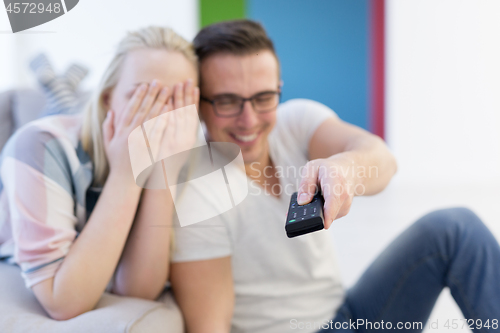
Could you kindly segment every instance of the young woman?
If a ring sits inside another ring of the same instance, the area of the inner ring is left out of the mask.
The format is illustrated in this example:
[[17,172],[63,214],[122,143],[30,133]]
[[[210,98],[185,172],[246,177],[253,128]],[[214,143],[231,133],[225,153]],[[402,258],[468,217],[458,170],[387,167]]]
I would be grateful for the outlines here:
[[[134,183],[128,151],[128,137],[131,131],[146,121],[171,110],[198,103],[197,72],[197,60],[191,44],[168,28],[150,27],[128,34],[120,43],[116,53],[105,73],[90,105],[83,115],[63,115],[47,117],[29,124],[14,135],[4,149],[0,169],[0,256],[20,265],[27,288],[32,288],[37,299],[52,318],[60,320],[69,319],[93,308],[106,288],[116,294],[153,299],[158,297],[167,281],[173,205],[171,194],[166,190],[142,189]],[[181,132],[197,123],[197,119],[182,119],[189,116],[178,115],[176,121]],[[162,140],[175,142],[175,131],[163,131]]]

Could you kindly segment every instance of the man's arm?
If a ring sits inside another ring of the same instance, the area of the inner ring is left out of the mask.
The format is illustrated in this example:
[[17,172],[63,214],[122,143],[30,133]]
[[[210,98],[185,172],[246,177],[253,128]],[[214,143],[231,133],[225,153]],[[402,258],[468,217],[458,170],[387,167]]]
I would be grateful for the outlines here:
[[397,170],[396,160],[382,139],[360,128],[342,121],[337,118],[328,118],[315,131],[309,143],[309,162],[304,170],[299,192],[299,204],[310,203],[316,183],[321,186],[325,200],[325,229],[329,227],[334,220],[344,216],[348,214],[354,195],[373,195],[383,190]]
[[234,295],[232,274],[231,267],[231,257],[225,257],[216,259],[177,263],[171,264],[171,281],[174,294],[184,316],[186,327],[188,333],[228,333],[230,329],[234,303]]

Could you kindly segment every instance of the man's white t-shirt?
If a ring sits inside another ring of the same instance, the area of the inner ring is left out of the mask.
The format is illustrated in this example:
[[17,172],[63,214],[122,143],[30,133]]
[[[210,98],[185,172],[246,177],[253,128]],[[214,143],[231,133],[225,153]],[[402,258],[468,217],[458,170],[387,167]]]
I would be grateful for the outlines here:
[[[266,193],[259,185],[248,179],[249,193],[242,203],[225,213],[209,220],[175,230],[175,247],[172,256],[172,262],[196,261],[231,256],[235,296],[235,304],[231,332],[272,333],[293,331],[314,332],[333,318],[344,297],[344,293],[330,235],[324,230],[289,239],[285,231],[286,216],[291,194],[297,190],[300,183],[300,170],[307,162],[309,141],[319,125],[329,117],[338,117],[331,109],[317,102],[303,99],[293,99],[278,106],[276,125],[268,137],[271,159],[280,175],[281,193],[279,198]],[[275,194],[280,189],[275,186]]]

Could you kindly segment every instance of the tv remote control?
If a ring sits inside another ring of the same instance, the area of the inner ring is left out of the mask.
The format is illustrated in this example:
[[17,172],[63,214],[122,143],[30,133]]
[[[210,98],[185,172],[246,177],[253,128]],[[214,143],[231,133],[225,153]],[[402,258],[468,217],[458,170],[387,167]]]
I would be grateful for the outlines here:
[[305,205],[299,205],[297,202],[297,197],[298,191],[292,194],[286,222],[285,229],[288,237],[291,238],[323,229],[325,224],[323,222],[324,218],[323,213],[324,199],[319,191],[313,198],[311,202]]

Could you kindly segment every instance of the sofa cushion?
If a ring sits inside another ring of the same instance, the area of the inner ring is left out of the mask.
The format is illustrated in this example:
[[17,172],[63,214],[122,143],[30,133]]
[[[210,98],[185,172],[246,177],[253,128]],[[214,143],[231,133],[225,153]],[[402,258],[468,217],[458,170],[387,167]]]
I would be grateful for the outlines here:
[[46,104],[46,98],[42,92],[38,90],[34,89],[18,89],[14,91],[12,97],[12,114],[14,122],[15,129],[16,129],[35,119],[39,118],[43,111]]
[[57,321],[50,318],[39,304],[31,290],[25,287],[18,267],[0,262],[0,322],[0,332],[49,332],[60,333],[72,332],[76,333],[99,332],[117,332],[140,333],[144,332],[153,333],[158,332],[180,333],[184,332],[182,316],[172,296],[169,292],[164,293],[157,301],[151,301],[135,298],[125,297],[104,293],[95,309],[67,321]]
[[0,151],[1,151],[6,142],[13,132],[14,128],[14,124],[12,116],[11,106],[11,102],[13,93],[12,91],[7,91],[0,94]]

